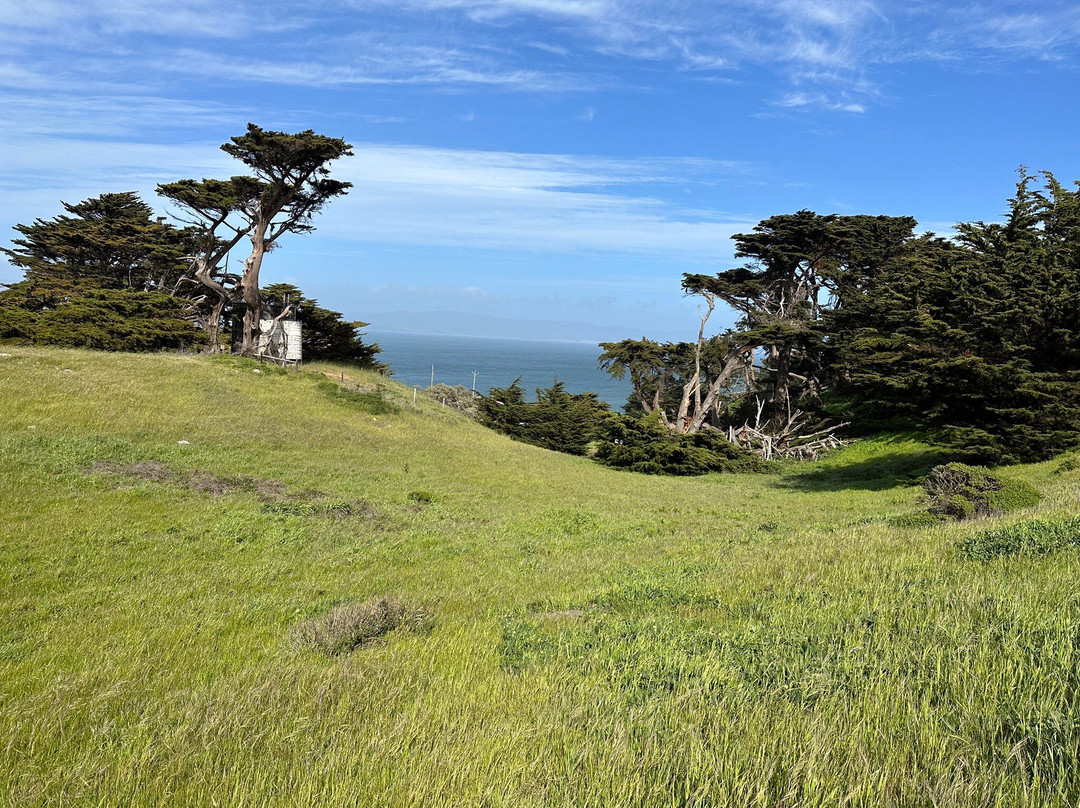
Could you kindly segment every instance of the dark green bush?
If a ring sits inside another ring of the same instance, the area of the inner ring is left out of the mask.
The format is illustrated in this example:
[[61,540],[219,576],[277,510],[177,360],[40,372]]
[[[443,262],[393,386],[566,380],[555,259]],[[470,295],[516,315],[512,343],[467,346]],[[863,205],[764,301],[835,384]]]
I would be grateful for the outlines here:
[[102,289],[74,293],[65,297],[53,308],[30,310],[20,305],[22,298],[0,299],[0,338],[33,344],[88,348],[111,351],[153,351],[188,348],[205,344],[205,334],[187,321],[183,301],[155,292],[144,292],[125,289]]
[[931,514],[961,520],[1007,513],[1037,504],[1042,498],[1038,491],[1024,481],[991,475],[986,468],[955,463],[950,463],[933,468],[924,482],[924,487],[929,503],[928,509]]
[[713,472],[759,472],[765,470],[766,464],[756,455],[732,444],[719,432],[704,430],[690,436],[674,433],[661,423],[656,414],[640,418],[612,413],[602,421],[598,429],[595,459],[602,464],[641,473],[692,476]]
[[999,557],[1018,555],[1041,555],[1069,547],[1080,547],[1080,517],[1068,520],[1053,522],[1034,520],[1021,522],[1001,528],[981,532],[959,543],[960,557],[973,560],[988,560]]
[[562,382],[555,380],[551,388],[536,389],[537,401],[528,403],[518,378],[507,388],[491,388],[487,396],[479,398],[476,403],[481,423],[520,441],[567,454],[584,455],[590,442],[594,439],[597,427],[608,407],[595,393],[569,394]]

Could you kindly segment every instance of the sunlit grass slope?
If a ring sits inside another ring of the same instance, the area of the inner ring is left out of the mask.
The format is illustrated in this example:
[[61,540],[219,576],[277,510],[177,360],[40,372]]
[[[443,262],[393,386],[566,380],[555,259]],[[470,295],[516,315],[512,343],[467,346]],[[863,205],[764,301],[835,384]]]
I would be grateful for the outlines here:
[[[779,475],[664,479],[632,475],[509,441],[376,376],[348,374],[349,397],[321,379],[330,367],[283,373],[233,360],[10,349],[0,359],[0,805],[445,806],[1066,806],[1080,800],[1080,562],[1076,550],[983,563],[961,559],[956,542],[991,525],[1074,513],[1080,473],[1056,462],[1007,470],[1035,484],[1047,497],[1031,511],[977,524],[901,530],[885,520],[918,508],[915,481],[935,459],[931,450],[912,440],[869,442]],[[349,654],[329,657],[290,644],[290,628],[339,604],[381,595],[434,611],[431,632],[396,631]]]

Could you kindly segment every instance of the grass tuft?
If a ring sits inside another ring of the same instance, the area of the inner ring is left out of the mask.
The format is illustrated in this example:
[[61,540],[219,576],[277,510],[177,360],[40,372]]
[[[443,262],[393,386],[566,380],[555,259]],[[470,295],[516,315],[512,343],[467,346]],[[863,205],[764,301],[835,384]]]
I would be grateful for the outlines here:
[[960,556],[966,559],[987,561],[999,557],[1021,555],[1035,556],[1051,553],[1065,548],[1080,546],[1080,517],[1068,520],[1051,522],[1038,520],[1024,521],[1001,528],[981,532],[959,543]]
[[886,522],[889,526],[899,528],[927,528],[941,523],[947,519],[940,514],[924,511],[919,512],[910,512],[889,517]]
[[297,648],[307,648],[332,656],[348,653],[399,628],[415,632],[428,631],[434,626],[432,613],[421,607],[405,605],[397,596],[379,596],[361,602],[345,604],[336,607],[320,617],[306,620],[294,626],[290,633],[291,643]]

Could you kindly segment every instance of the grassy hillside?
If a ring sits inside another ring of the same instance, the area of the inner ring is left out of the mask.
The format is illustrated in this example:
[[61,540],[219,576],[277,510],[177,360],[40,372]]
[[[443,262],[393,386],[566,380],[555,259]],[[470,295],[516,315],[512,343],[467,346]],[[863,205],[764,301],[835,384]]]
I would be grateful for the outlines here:
[[[1080,560],[1075,550],[982,563],[961,559],[956,543],[992,525],[1075,512],[1080,472],[1059,461],[1007,470],[1039,487],[1046,499],[1028,512],[972,524],[901,530],[885,520],[917,508],[916,480],[935,460],[932,450],[910,439],[860,443],[822,462],[775,475],[663,479],[631,475],[510,441],[380,378],[351,375],[352,397],[322,380],[329,367],[284,373],[234,360],[7,348],[0,365],[0,805],[564,806],[1075,805],[1080,798]],[[329,657],[290,643],[291,627],[338,604],[388,594],[435,612],[431,632],[396,631],[349,654]]]

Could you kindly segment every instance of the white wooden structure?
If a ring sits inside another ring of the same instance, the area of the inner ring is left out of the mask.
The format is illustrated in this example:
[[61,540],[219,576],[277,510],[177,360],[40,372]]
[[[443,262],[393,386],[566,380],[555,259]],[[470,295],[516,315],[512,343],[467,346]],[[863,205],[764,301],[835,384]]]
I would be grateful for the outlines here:
[[256,354],[259,358],[283,364],[299,364],[302,360],[301,340],[302,334],[301,323],[295,319],[274,320],[268,319],[261,319],[260,324],[261,332],[257,343]]

